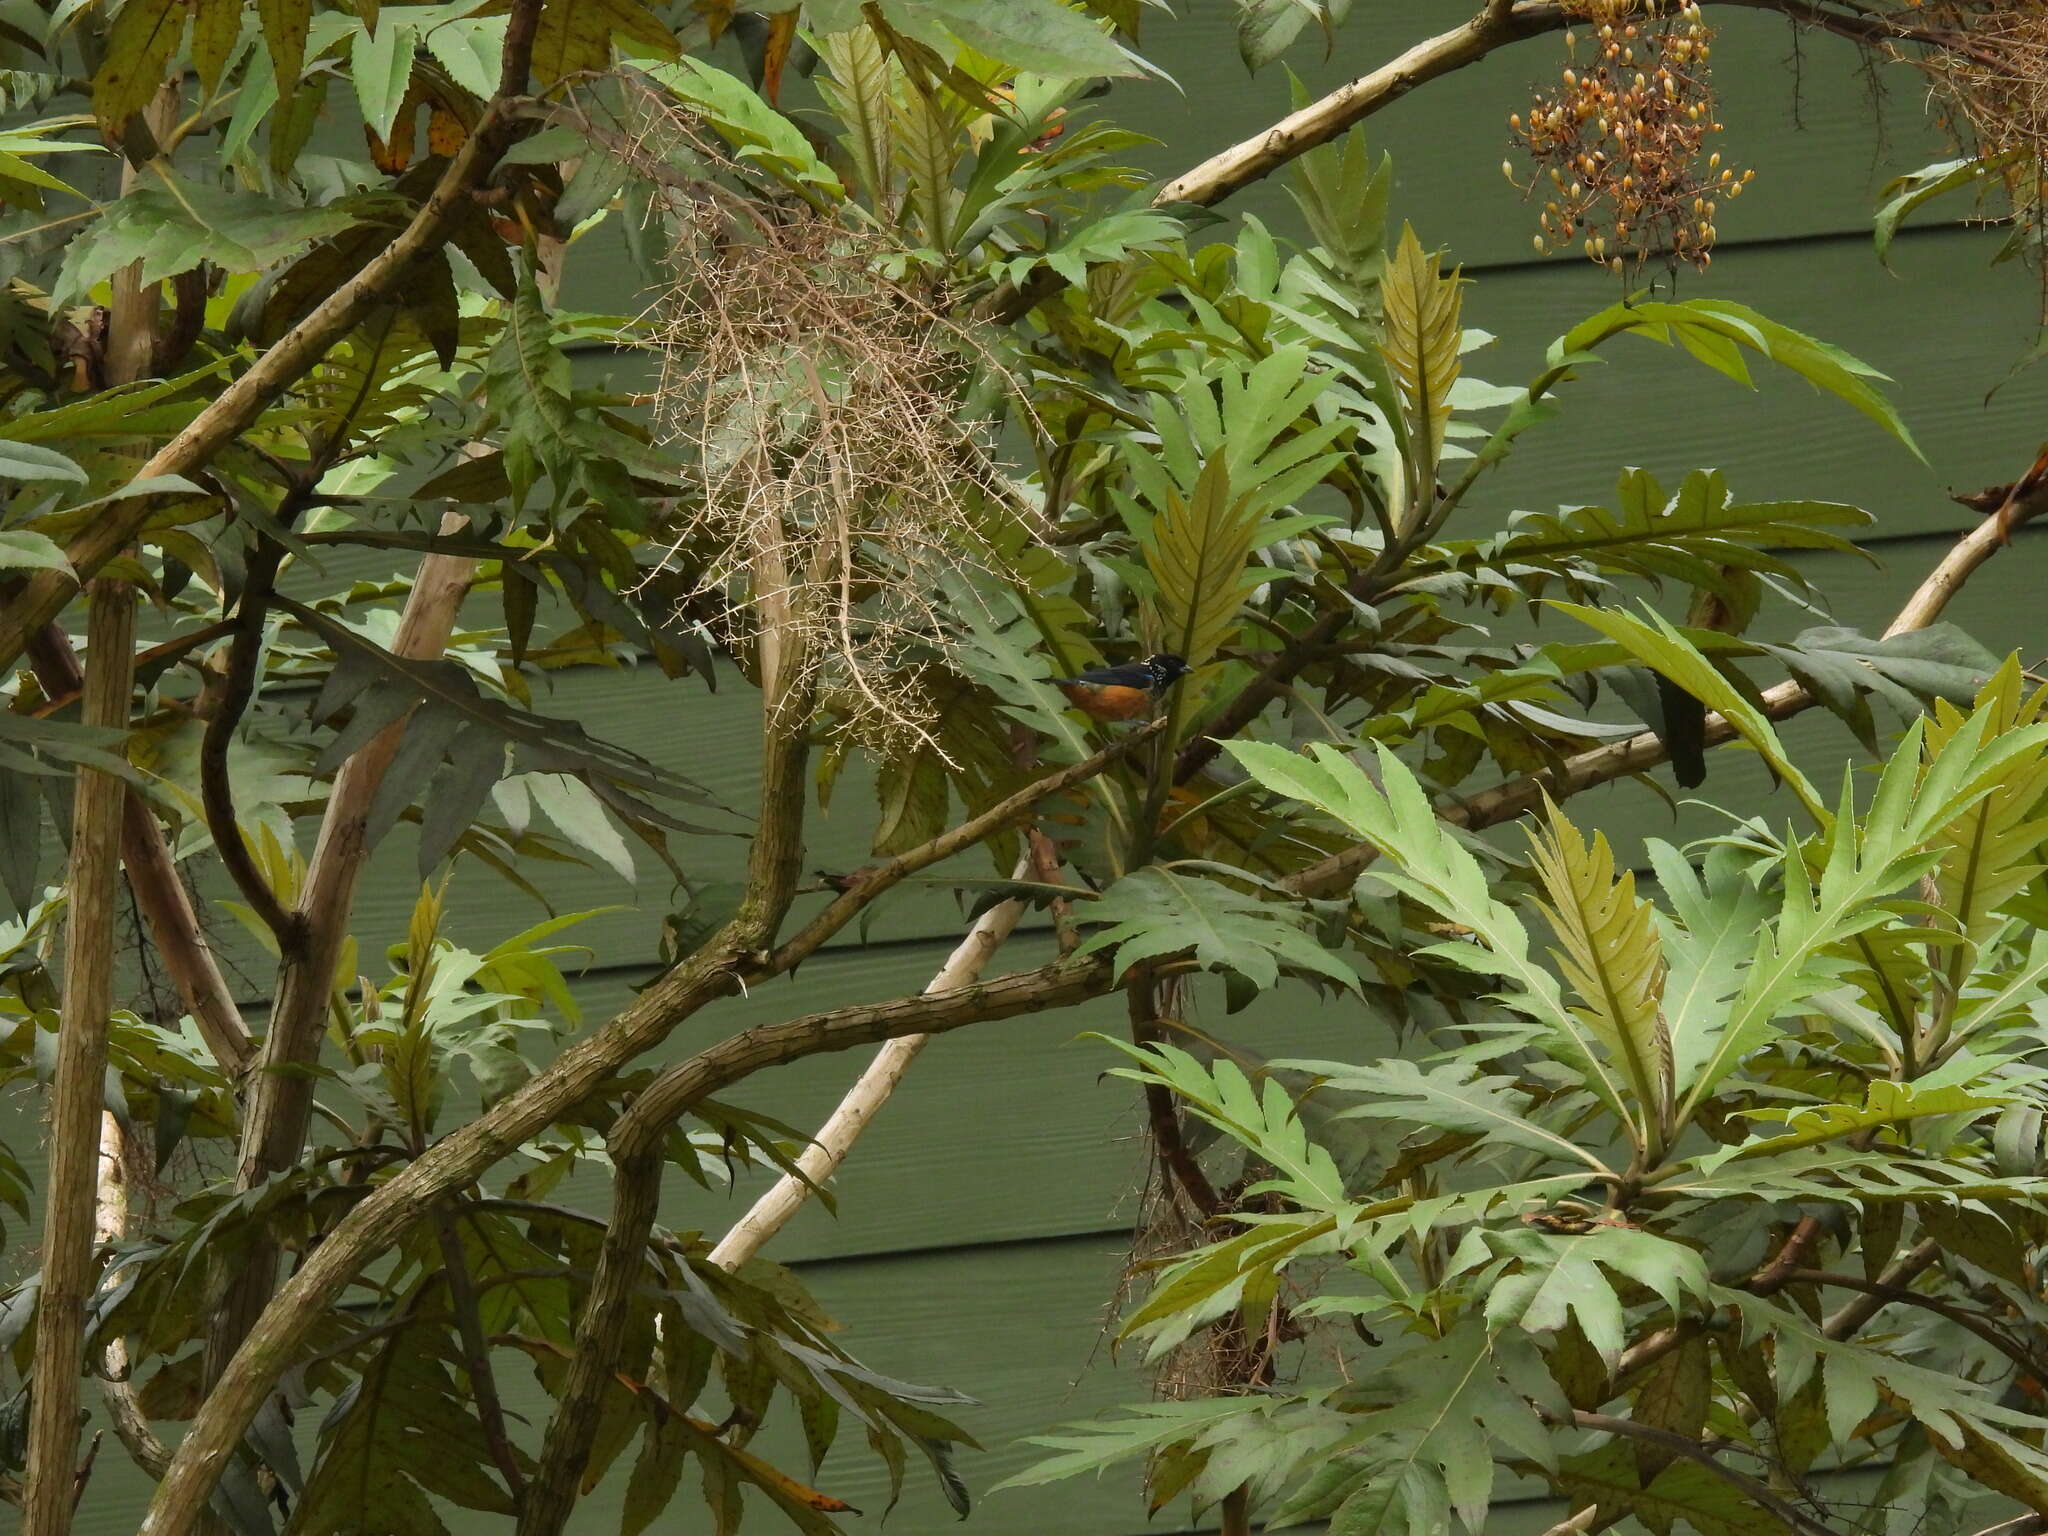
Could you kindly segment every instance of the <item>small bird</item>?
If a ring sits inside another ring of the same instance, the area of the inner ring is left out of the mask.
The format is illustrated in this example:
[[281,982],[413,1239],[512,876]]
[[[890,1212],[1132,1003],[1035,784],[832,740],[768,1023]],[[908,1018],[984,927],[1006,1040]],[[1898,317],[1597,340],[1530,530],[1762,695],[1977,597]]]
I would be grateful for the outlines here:
[[1192,670],[1183,658],[1169,654],[1156,654],[1143,661],[1087,670],[1077,677],[1050,679],[1080,711],[1099,721],[1128,721],[1146,712],[1155,697]]

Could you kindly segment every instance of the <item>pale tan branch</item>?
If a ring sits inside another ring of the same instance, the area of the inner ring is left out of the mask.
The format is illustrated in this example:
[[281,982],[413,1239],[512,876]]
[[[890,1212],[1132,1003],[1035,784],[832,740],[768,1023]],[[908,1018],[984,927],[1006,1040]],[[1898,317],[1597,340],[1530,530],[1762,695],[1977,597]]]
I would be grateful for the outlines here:
[[1501,46],[1562,27],[1567,19],[1561,7],[1547,0],[1506,6],[1492,4],[1462,25],[1416,44],[1379,67],[1278,120],[1258,134],[1229,147],[1163,185],[1152,199],[1156,205],[1212,205],[1338,135],[1426,82],[1474,63]]
[[[927,1033],[901,1036],[884,1044],[797,1160],[801,1175],[785,1175],[766,1191],[710,1252],[710,1261],[730,1270],[742,1266],[796,1214],[811,1193],[837,1172],[855,1143],[879,1113],[931,1037]],[[924,990],[928,994],[952,991],[978,981],[988,961],[1009,937],[1023,914],[1025,903],[1015,898],[999,902],[979,917]],[[1016,878],[1023,879],[1031,870],[1031,856],[1027,853],[1017,865]]]
[[[130,1364],[126,1340],[114,1337],[102,1346],[101,1398],[114,1433],[137,1466],[153,1479],[160,1477],[170,1460],[170,1450],[157,1435],[141,1408],[129,1376]],[[128,1147],[120,1125],[111,1112],[103,1112],[101,1120],[97,1193],[95,1203],[95,1240],[101,1245],[111,1244],[125,1237],[128,1230]]]
[[[1425,83],[1473,64],[1500,47],[1568,26],[1573,16],[1553,0],[1488,0],[1483,10],[1461,25],[1417,43],[1375,69],[1339,87],[1165,183],[1154,196],[1155,205],[1213,205],[1337,136]],[[1712,0],[1745,8],[1776,11],[1799,23],[1830,32],[1870,49],[1905,43],[1974,55],[1970,40],[1955,33],[1915,26],[1889,17],[1832,10],[1814,0]]]
[[[372,804],[401,740],[408,716],[392,723],[344,763],[334,781],[299,898],[289,918],[296,943],[283,950],[271,1018],[244,1111],[236,1187],[246,1190],[297,1161],[303,1148],[312,1105],[313,1080],[304,1070],[317,1056],[342,951],[350,932],[356,888],[368,858],[367,831]],[[437,657],[445,650],[477,562],[468,556],[437,554],[423,558],[392,644],[394,654],[416,660]],[[274,1247],[259,1245],[241,1259],[222,1300],[208,1344],[209,1380],[217,1375],[274,1289],[277,1257]],[[440,525],[443,536],[459,532],[468,519],[451,511]]]

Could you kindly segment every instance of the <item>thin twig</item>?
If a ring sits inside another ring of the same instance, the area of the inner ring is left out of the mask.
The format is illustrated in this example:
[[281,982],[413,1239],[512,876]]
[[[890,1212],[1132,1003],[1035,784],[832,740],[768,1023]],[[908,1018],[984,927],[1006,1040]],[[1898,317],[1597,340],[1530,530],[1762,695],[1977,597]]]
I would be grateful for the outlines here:
[[1163,718],[1138,728],[1095,754],[1024,786],[993,806],[918,846],[853,876],[847,890],[778,949],[768,964],[772,972],[788,971],[819,948],[882,894],[916,873],[1017,824],[1046,799],[1101,774],[1160,733],[1167,723]]
[[218,857],[246,901],[277,940],[281,955],[296,955],[306,944],[305,914],[288,910],[256,862],[236,815],[228,758],[234,737],[254,693],[272,587],[284,550],[265,538],[250,555],[225,672],[203,730],[199,759],[202,806]]
[[523,1502],[526,1485],[518,1453],[509,1436],[478,1307],[477,1296],[454,1212],[445,1204],[437,1208],[433,1220],[464,1358],[484,1435],[516,1507]]
[[[398,288],[418,256],[441,245],[455,212],[496,166],[510,128],[508,101],[495,97],[413,218],[394,241],[254,361],[166,445],[139,467],[130,484],[162,476],[190,476],[249,428],[270,405],[320,363],[328,349]],[[56,618],[75,595],[77,581],[89,578],[131,542],[155,511],[160,497],[140,495],[114,499],[65,550],[70,571],[39,570],[26,582],[21,599],[0,610],[0,669],[14,665],[34,633]],[[507,70],[512,68],[521,15],[538,12],[538,0],[516,0],[508,33]],[[523,26],[530,54],[531,21]]]
[[[1618,1417],[1575,1409],[1566,1421],[1572,1426],[1656,1445],[1699,1465],[1741,1491],[1745,1497],[1792,1528],[1809,1536],[1843,1536],[1837,1530],[1780,1496],[1764,1484],[1721,1462],[1711,1449],[1687,1435]],[[1548,1422],[1557,1423],[1560,1418],[1539,1407],[1538,1414]]]

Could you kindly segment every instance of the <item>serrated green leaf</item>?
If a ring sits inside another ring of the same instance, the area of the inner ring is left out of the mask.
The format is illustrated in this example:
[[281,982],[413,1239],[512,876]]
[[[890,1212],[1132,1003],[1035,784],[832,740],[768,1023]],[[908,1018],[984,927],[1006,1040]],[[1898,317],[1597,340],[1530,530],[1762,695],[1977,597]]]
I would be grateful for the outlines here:
[[1164,648],[1200,668],[1227,636],[1246,599],[1264,577],[1245,568],[1262,518],[1248,496],[1233,496],[1227,462],[1217,456],[1204,465],[1191,496],[1184,500],[1176,490],[1168,490],[1166,503],[1150,521],[1142,545],[1145,562],[1156,583],[1157,630]]
[[1974,187],[1981,188],[1988,182],[2003,185],[2006,172],[2023,158],[2024,151],[2016,148],[1996,155],[1961,158],[1933,164],[1889,181],[1879,194],[1882,199],[1873,219],[1874,244],[1879,261],[1889,267],[1889,251],[1895,235],[1907,217],[1929,201],[1953,191]]
[[1141,962],[1191,948],[1198,966],[1240,974],[1262,991],[1277,983],[1281,967],[1320,976],[1355,990],[1358,978],[1320,944],[1308,928],[1302,908],[1258,899],[1217,881],[1191,876],[1172,865],[1153,865],[1126,876],[1074,914],[1079,921],[1111,925],[1085,939],[1079,953],[1114,950],[1120,976]]
[[1057,78],[1082,78],[1137,75],[1141,72],[1130,56],[1086,16],[1053,0],[1009,0],[992,6],[984,0],[883,0],[882,11],[893,23],[914,35],[935,25],[978,52],[1014,68]]
[[92,112],[109,134],[117,139],[128,118],[151,100],[168,76],[170,62],[183,38],[187,10],[181,0],[129,0],[113,19],[105,35],[105,50],[92,80]]
[[1646,610],[1643,618],[1613,610],[1553,601],[1547,605],[1571,616],[1613,640],[1697,700],[1720,714],[1795,793],[1815,820],[1824,827],[1832,822],[1832,814],[1811,783],[1793,762],[1766,716],[1746,699],[1678,629],[1654,611]]
[[1613,856],[1603,834],[1596,833],[1590,846],[1553,804],[1543,833],[1532,835],[1534,864],[1548,899],[1540,904],[1564,948],[1558,963],[1581,1000],[1574,1012],[1624,1074],[1640,1108],[1638,1133],[1661,1140],[1672,1099],[1673,1063],[1671,1038],[1661,1013],[1666,968],[1650,904],[1636,896],[1633,873],[1616,875]]
[[415,29],[401,20],[403,13],[394,11],[389,18],[383,18],[373,27],[368,24],[354,34],[351,45],[351,74],[364,123],[382,139],[389,139],[410,80],[418,37]]
[[1412,228],[1406,226],[1382,277],[1379,289],[1384,312],[1385,338],[1379,349],[1392,372],[1406,420],[1410,506],[1418,509],[1434,500],[1435,477],[1451,415],[1451,392],[1460,374],[1462,272],[1439,273],[1438,257],[1424,252]]

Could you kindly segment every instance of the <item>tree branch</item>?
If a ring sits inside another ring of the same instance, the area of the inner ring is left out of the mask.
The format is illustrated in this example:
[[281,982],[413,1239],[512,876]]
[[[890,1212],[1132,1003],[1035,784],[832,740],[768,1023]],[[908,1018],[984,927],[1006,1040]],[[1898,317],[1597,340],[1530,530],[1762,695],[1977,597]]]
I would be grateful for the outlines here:
[[[1651,731],[1568,757],[1556,773],[1529,773],[1442,809],[1441,819],[1474,831],[1512,820],[1538,809],[1545,795],[1558,803],[1588,789],[1651,769],[1669,758],[1664,743]],[[2004,542],[1995,520],[1988,520],[1965,534],[1918,586],[1884,633],[1886,638],[1928,627],[1939,619],[1946,606],[1974,572],[1996,554]],[[1282,882],[1291,891],[1312,895],[1347,886],[1377,855],[1370,846],[1356,845],[1295,873]],[[1805,712],[1817,701],[1801,685],[1789,681],[1762,692],[1761,713],[1774,722]],[[1706,715],[1704,744],[1711,747],[1735,740],[1735,729],[1718,713]],[[2024,510],[2022,521],[2041,509],[2031,506]]]
[[1789,1271],[1785,1282],[1828,1286],[1860,1292],[1882,1302],[1915,1306],[1942,1317],[1981,1340],[2003,1355],[2024,1375],[2048,1383],[2048,1362],[2034,1356],[2023,1344],[2005,1334],[1981,1316],[1936,1297],[1921,1294],[1905,1286],[1860,1276],[1800,1267]]
[[[152,1479],[160,1477],[171,1456],[142,1411],[129,1375],[129,1359],[126,1340],[117,1338],[103,1344],[103,1367],[100,1392],[110,1425],[135,1464]],[[125,1238],[128,1228],[128,1161],[126,1140],[119,1122],[110,1111],[101,1114],[95,1211],[95,1243],[103,1246]]]
[[[1143,1087],[1149,1128],[1169,1201],[1176,1185],[1189,1204],[1198,1222],[1207,1223],[1223,1212],[1224,1202],[1188,1147],[1171,1090],[1160,1083],[1148,1080]],[[1157,1005],[1159,981],[1151,967],[1141,965],[1126,984],[1128,1021],[1134,1045],[1155,1045],[1165,1038]]]
[[[75,789],[66,917],[62,1015],[50,1095],[49,1161],[45,1193],[42,1278],[35,1318],[34,1385],[30,1409],[22,1528],[26,1536],[65,1536],[74,1500],[85,1308],[95,1281],[95,1204],[109,1024],[125,783],[114,774],[81,765]],[[89,657],[83,715],[86,726],[123,730],[129,725],[135,619],[134,591],[123,581],[96,580],[89,589]]]
[[[367,859],[367,823],[372,802],[399,744],[407,720],[400,718],[348,759],[336,776],[297,906],[290,916],[299,944],[282,950],[273,1006],[257,1073],[252,1077],[241,1128],[237,1189],[247,1190],[297,1161],[303,1150],[313,1099],[313,1078],[303,1070],[317,1058],[342,949],[350,932],[356,886]],[[437,657],[445,648],[476,565],[468,556],[433,555],[423,559],[393,640],[393,653],[417,659]],[[241,1257],[227,1283],[208,1338],[207,1381],[216,1378],[275,1288],[277,1250],[259,1242]],[[446,534],[467,520],[451,512],[441,526]]]
[[435,1210],[433,1223],[442,1257],[444,1274],[481,1427],[516,1508],[522,1503],[526,1486],[517,1451],[510,1439],[491,1364],[489,1345],[482,1328],[476,1289],[469,1269],[455,1215],[445,1203]]
[[[196,912],[160,824],[139,792],[126,786],[122,834],[122,856],[130,888],[179,995],[179,1000],[228,1078],[238,1082],[253,1056],[253,1043],[230,986],[202,930]],[[31,637],[28,654],[32,669],[46,697],[57,699],[80,694],[85,677],[70,639],[59,626],[50,623]],[[153,652],[138,652],[137,664],[146,664]]]
[[561,1536],[572,1512],[595,1437],[599,1407],[616,1368],[633,1295],[638,1288],[660,1196],[663,1162],[657,1150],[614,1159],[611,1218],[592,1277],[589,1294],[577,1321],[575,1343],[558,1403],[546,1434],[541,1461],[520,1512],[515,1536]]
[[[410,223],[384,250],[256,359],[176,436],[139,467],[132,483],[169,475],[191,475],[249,427],[278,398],[314,368],[330,348],[373,308],[392,297],[416,257],[442,244],[455,209],[494,169],[513,128],[506,97],[494,98]],[[25,583],[21,599],[0,612],[0,669],[14,665],[34,633],[57,617],[76,592],[76,580],[67,572],[39,570]],[[78,580],[88,579],[132,540],[154,512],[156,497],[134,496],[112,501],[67,548],[66,555]],[[507,39],[507,71],[512,69],[522,13],[538,10],[538,0],[516,0]],[[524,25],[529,57],[532,21]]]
[[1388,62],[1279,120],[1256,135],[1231,146],[1163,185],[1153,198],[1154,205],[1212,205],[1336,136],[1428,81],[1470,65],[1501,46],[1565,26],[1568,18],[1561,7],[1546,0],[1503,6],[1493,4],[1458,27],[1414,45]]
[[[885,1104],[931,1036],[914,1033],[891,1040],[882,1047],[797,1159],[801,1177],[786,1174],[763,1193],[711,1251],[709,1261],[731,1271],[743,1265],[797,1213],[814,1187],[822,1186],[840,1167],[853,1146]],[[1023,901],[1013,898],[999,902],[981,915],[923,991],[928,994],[950,991],[977,982],[987,962],[1013,932],[1024,911]],[[1019,859],[1015,878],[1023,879],[1032,870],[1029,852]]]
[[1162,731],[1168,722],[1162,718],[1135,730],[1090,757],[1024,786],[1003,800],[914,849],[858,873],[844,893],[776,951],[769,966],[776,973],[787,971],[815,952],[867,906],[903,880],[1022,821],[1042,800],[1098,775]]
[[228,652],[225,676],[206,722],[198,757],[202,806],[216,852],[240,893],[275,937],[282,955],[296,955],[306,944],[305,914],[287,910],[255,861],[238,821],[227,763],[232,741],[254,693],[271,590],[284,550],[265,538],[251,554],[236,617],[236,630]]
[[[473,1181],[571,1106],[598,1091],[623,1064],[657,1045],[704,1004],[732,992],[757,961],[730,925],[688,961],[660,979],[611,1022],[574,1043],[549,1067],[380,1187],[337,1225],[265,1311],[181,1442],[138,1536],[187,1536],[219,1472],[269,1388],[293,1363],[324,1310],[360,1270],[400,1236],[432,1201]],[[615,1139],[632,1126],[664,1126],[701,1098],[755,1070],[818,1052],[1057,1008],[1104,995],[1114,987],[1114,969],[1099,955],[1017,973],[962,990],[825,1014],[742,1032],[662,1074],[620,1120]],[[1997,531],[1972,530],[1929,580],[1965,577],[1996,550]],[[1859,1297],[1828,1323],[1844,1338],[1884,1304],[1881,1298]],[[1294,890],[1320,888],[1334,862],[1325,861],[1289,881]],[[1538,786],[1531,780],[1527,804],[1540,802]],[[1354,870],[1370,860],[1369,850],[1355,856]],[[1910,602],[1899,623],[1921,612]],[[1886,1278],[1901,1284],[1915,1269]]]
[[[1568,26],[1574,16],[1553,0],[1488,1],[1482,11],[1461,25],[1416,44],[1379,67],[1339,87],[1167,182],[1154,196],[1154,205],[1213,205],[1340,134],[1425,83],[1475,63],[1498,48]],[[1963,54],[1992,64],[1968,39],[1948,31],[1909,25],[1883,16],[1837,12],[1810,0],[1713,0],[1750,9],[1770,10],[1870,48],[1905,42]]]

